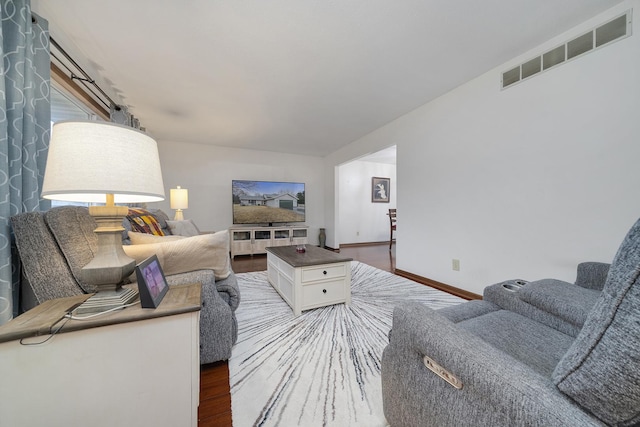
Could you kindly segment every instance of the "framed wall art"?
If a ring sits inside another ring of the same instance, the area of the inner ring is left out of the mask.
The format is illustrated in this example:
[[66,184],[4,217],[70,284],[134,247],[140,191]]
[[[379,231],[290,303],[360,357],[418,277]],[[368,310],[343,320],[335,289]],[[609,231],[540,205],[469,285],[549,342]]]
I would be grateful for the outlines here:
[[372,177],[372,203],[389,203],[390,199],[390,178]]

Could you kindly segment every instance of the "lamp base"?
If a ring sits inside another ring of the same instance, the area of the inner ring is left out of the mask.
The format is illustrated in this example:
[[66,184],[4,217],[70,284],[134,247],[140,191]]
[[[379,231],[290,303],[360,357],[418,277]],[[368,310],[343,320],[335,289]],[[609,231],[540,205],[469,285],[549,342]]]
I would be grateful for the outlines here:
[[175,213],[174,220],[176,221],[180,221],[184,220],[183,212],[182,209],[177,209]]
[[121,307],[135,301],[138,296],[138,291],[131,288],[123,287],[115,291],[101,291],[92,296],[79,306],[73,311],[74,315],[97,313]]

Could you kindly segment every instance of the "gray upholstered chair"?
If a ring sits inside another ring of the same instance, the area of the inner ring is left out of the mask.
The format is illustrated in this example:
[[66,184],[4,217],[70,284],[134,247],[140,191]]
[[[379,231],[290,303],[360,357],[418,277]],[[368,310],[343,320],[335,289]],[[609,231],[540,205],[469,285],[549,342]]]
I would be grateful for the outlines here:
[[[97,249],[97,238],[93,231],[97,225],[86,208],[69,206],[52,209],[44,213],[36,212],[19,214],[11,218],[12,225],[22,265],[22,281],[20,289],[21,310],[25,311],[47,300],[89,293],[94,290],[80,280],[80,269],[90,261]],[[237,323],[235,311],[240,301],[240,295],[235,276],[232,271],[227,278],[216,281],[214,271],[205,269],[166,276],[169,286],[196,282],[202,284],[202,308],[200,314],[200,364],[230,359],[231,350],[237,339]],[[157,218],[166,233],[165,215],[158,212]]]
[[384,350],[382,361],[382,384],[384,412],[391,426],[600,426],[604,425],[631,426],[640,423],[640,249],[640,220],[631,229],[621,245],[610,267],[605,264],[584,264],[579,267],[577,284],[555,283],[550,280],[518,284],[512,294],[500,294],[496,285],[489,292],[493,301],[477,300],[436,311],[412,302],[395,309],[389,345]]

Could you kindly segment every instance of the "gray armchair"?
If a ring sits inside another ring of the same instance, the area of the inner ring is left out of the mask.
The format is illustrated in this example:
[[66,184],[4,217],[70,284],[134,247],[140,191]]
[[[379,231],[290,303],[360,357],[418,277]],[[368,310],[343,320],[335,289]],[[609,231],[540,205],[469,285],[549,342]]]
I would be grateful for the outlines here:
[[[11,221],[22,266],[22,281],[20,289],[21,310],[25,311],[47,300],[93,292],[91,288],[79,279],[79,271],[93,256],[97,248],[97,239],[93,231],[96,227],[95,221],[88,213],[87,208],[66,206],[52,209],[44,213],[36,212],[19,214],[11,218]],[[192,283],[202,283],[202,308],[200,314],[200,364],[230,359],[231,350],[237,339],[237,323],[235,311],[241,300],[236,278],[232,271],[228,278],[216,281],[213,270],[197,270],[189,272],[166,276],[169,285]],[[162,222],[163,214],[158,218]]]
[[[382,384],[384,413],[391,426],[600,426],[604,425],[631,426],[640,423],[640,245],[640,220],[629,231],[611,265],[586,263],[580,266],[575,284],[549,280],[516,284],[513,291],[505,290],[513,280],[488,287],[489,299],[473,301],[436,311],[416,303],[395,308],[389,345],[384,350],[382,361]],[[569,304],[567,310],[562,310],[564,303]]]

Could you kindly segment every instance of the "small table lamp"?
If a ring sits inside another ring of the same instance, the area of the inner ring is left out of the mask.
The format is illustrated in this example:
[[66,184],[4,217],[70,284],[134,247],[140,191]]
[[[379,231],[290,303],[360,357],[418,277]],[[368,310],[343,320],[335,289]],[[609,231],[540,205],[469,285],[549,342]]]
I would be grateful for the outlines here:
[[42,197],[47,199],[106,204],[102,206],[89,206],[89,213],[97,222],[98,249],[94,259],[82,268],[81,277],[87,283],[96,286],[98,292],[78,309],[77,313],[96,312],[127,304],[136,298],[137,291],[122,287],[123,280],[135,270],[135,260],[127,256],[122,249],[122,220],[128,213],[128,207],[114,205],[120,203],[152,202],[164,200],[164,188],[156,141],[146,134],[132,128],[105,122],[85,121],[81,122],[57,122],[53,127],[43,184]]
[[177,186],[177,189],[170,189],[170,208],[176,210],[174,220],[184,220],[182,209],[188,209],[188,190]]

